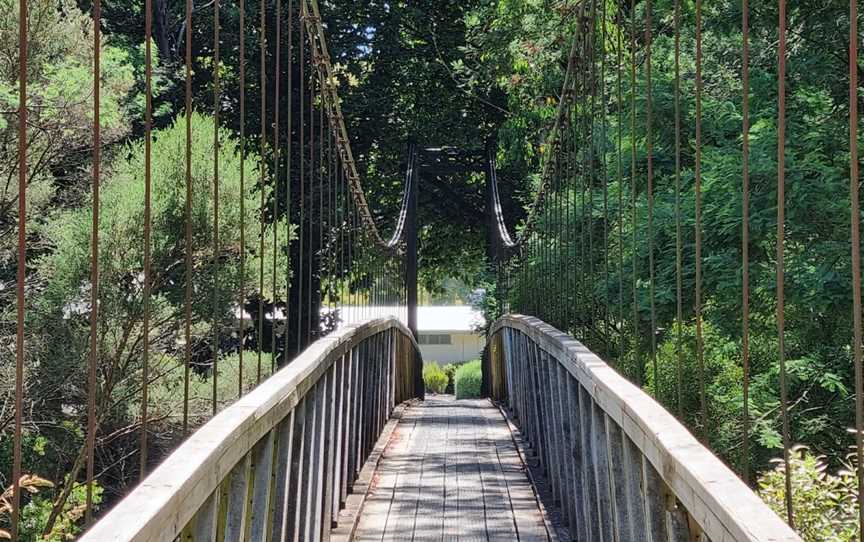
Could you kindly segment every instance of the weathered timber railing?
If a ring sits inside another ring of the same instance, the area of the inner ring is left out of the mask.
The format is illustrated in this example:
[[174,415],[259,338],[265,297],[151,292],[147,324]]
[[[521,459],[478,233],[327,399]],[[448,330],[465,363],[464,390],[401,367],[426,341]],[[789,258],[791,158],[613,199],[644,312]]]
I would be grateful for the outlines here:
[[84,541],[214,541],[256,540],[277,542],[328,539],[352,484],[396,405],[416,396],[415,373],[421,366],[420,352],[411,333],[397,319],[387,318],[345,327],[315,342],[296,359],[199,429],[158,467],[148,478],[83,536]]
[[657,402],[620,375],[575,339],[533,317],[513,315],[501,318],[492,327],[484,366],[484,390],[493,398],[506,403],[548,475],[554,500],[560,507],[565,524],[575,540],[596,542],[625,541],[800,541],[799,537],[745,484]]

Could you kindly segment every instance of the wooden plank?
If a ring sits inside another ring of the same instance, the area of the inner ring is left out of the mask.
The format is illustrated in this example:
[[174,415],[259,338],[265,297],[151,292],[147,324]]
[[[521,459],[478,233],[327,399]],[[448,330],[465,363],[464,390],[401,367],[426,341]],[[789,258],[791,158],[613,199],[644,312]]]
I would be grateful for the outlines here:
[[194,542],[215,542],[217,533],[218,509],[219,491],[212,494],[198,512],[195,517],[194,524]]
[[411,444],[411,436],[416,426],[418,416],[417,409],[408,409],[395,430],[390,445],[384,450],[378,470],[375,474],[360,516],[356,533],[355,540],[362,541],[381,541],[384,536],[399,479],[404,463],[404,458],[408,453],[408,448]]
[[575,494],[581,506],[581,528],[576,539],[588,541],[593,541],[593,523],[591,511],[590,471],[585,450],[584,433],[585,435],[584,411],[582,407],[582,397],[581,386],[576,379],[570,379],[568,383],[570,388],[569,396],[572,426],[574,427],[574,441],[573,445],[574,453],[574,468],[578,474],[575,478],[576,483]]
[[428,447],[422,465],[418,492],[419,498],[416,509],[413,537],[415,541],[437,542],[442,540],[444,527],[443,521],[446,492],[445,470],[448,445],[447,433],[454,412],[450,401],[433,396],[426,399],[426,405],[436,405],[427,423],[423,424],[423,433],[413,438],[424,440]]
[[611,487],[615,513],[613,520],[616,540],[626,540],[632,538],[628,515],[626,466],[624,456],[624,448],[623,435],[619,426],[612,419],[607,419],[607,439],[609,443],[608,450],[612,483]]
[[627,471],[627,480],[626,489],[628,498],[627,507],[631,530],[631,539],[635,542],[646,542],[650,541],[646,520],[645,497],[643,481],[643,457],[635,443],[625,434],[624,439],[624,464]]
[[306,398],[306,402],[301,464],[299,469],[303,474],[302,484],[298,486],[299,502],[296,509],[295,532],[295,542],[306,540],[309,516],[309,510],[312,505],[312,491],[314,474],[312,470],[315,451],[315,431],[317,412],[316,389],[312,389]]
[[355,446],[356,450],[355,455],[356,459],[355,466],[356,474],[361,468],[365,458],[365,448],[364,444],[366,432],[368,426],[366,422],[368,414],[368,384],[367,379],[368,367],[365,342],[359,344],[356,351],[358,358],[358,370],[359,386],[358,409],[357,430]]
[[558,361],[547,354],[544,357],[544,372],[546,376],[546,389],[545,395],[549,414],[546,420],[544,430],[549,433],[552,453],[551,468],[551,484],[555,498],[555,502],[561,510],[566,519],[566,506],[561,506],[565,499],[563,485],[565,478],[563,470],[564,466],[562,432],[560,420],[561,412],[558,401],[557,374]]
[[268,540],[275,541],[280,541],[284,532],[287,515],[288,494],[290,487],[292,472],[293,437],[295,409],[288,418],[281,423],[277,428],[276,456],[274,473],[273,496],[271,500],[271,510],[270,514],[271,520],[270,536]]
[[488,401],[454,401],[452,397],[432,396],[423,404],[408,410],[395,431],[390,445],[385,451],[359,520],[354,540],[517,540],[548,540],[542,516],[506,422]]
[[460,451],[458,474],[458,512],[459,540],[475,541],[486,540],[486,529],[485,520],[486,514],[484,494],[478,464],[478,452],[476,446],[476,434],[478,423],[478,419],[473,413],[476,407],[476,401],[459,401],[457,409],[457,413],[459,429]]
[[562,484],[564,488],[564,499],[561,506],[566,510],[565,517],[569,532],[574,535],[577,531],[578,516],[577,511],[577,499],[574,490],[574,463],[572,459],[573,450],[571,420],[568,397],[569,389],[566,382],[572,377],[556,362],[556,381],[558,402],[556,408],[560,414],[559,419],[562,438],[562,453],[561,458],[563,470]]
[[409,354],[417,345],[407,328],[394,318],[382,318],[354,326],[346,326],[315,342],[291,363],[269,378],[254,390],[218,414],[177,448],[150,476],[80,538],[85,541],[173,541],[189,523],[210,496],[222,486],[229,472],[260,440],[287,417],[299,401],[336,359],[366,338],[392,328],[405,340]]
[[799,541],[799,537],[720,461],[703,446],[670,414],[644,392],[626,380],[575,339],[532,317],[509,315],[498,320],[489,331],[493,334],[504,328],[518,329],[528,335],[544,349],[562,362],[567,370],[576,378],[608,416],[617,423],[661,476],[706,534],[714,540]]
[[390,449],[396,440],[399,423],[409,409],[409,405],[401,404],[394,411],[369,457],[365,463],[357,480],[352,487],[352,493],[346,501],[345,507],[340,513],[338,527],[331,532],[331,541],[336,542],[347,542],[354,538],[360,518],[360,513],[366,502],[367,498],[371,498],[377,479],[376,475],[382,460],[385,450]]
[[[503,444],[498,449],[498,457],[510,496],[510,500],[519,540],[526,541],[546,541],[548,537],[544,518],[538,504],[536,495],[528,476],[528,471],[522,457],[527,442],[521,434],[515,434],[511,432],[511,427],[498,411],[489,415],[495,424],[496,430],[500,432],[503,437],[496,442]],[[518,442],[521,449],[516,447]]]
[[592,446],[593,462],[595,466],[595,475],[597,483],[599,516],[600,522],[598,526],[603,540],[609,542],[614,542],[614,530],[612,525],[614,514],[610,483],[610,473],[608,459],[608,448],[606,422],[606,414],[597,404],[591,401],[592,434],[593,440]]
[[351,456],[352,428],[354,417],[355,385],[353,356],[353,352],[349,352],[344,355],[345,369],[345,397],[343,415],[343,429],[341,446],[342,448],[342,465],[340,496],[340,503],[344,506],[347,500],[349,487],[352,485],[354,478],[351,468]]
[[485,517],[487,537],[491,540],[517,540],[518,536],[509,487],[503,472],[499,455],[499,448],[512,446],[512,438],[499,418],[496,428],[490,418],[499,413],[487,403],[478,405],[476,411],[480,421],[477,437],[478,455],[483,494],[486,511]]
[[646,490],[646,499],[648,518],[649,518],[648,525],[652,541],[663,541],[668,540],[669,535],[667,529],[665,484],[659,474],[649,462],[643,460],[643,470],[644,482]]
[[309,474],[310,480],[309,489],[310,493],[309,497],[310,503],[307,512],[307,521],[304,531],[306,535],[305,540],[317,540],[320,536],[322,525],[322,514],[323,492],[324,472],[326,457],[326,451],[324,447],[327,410],[327,391],[330,379],[329,374],[320,380],[315,392],[316,415],[313,436],[313,444]]
[[335,526],[338,515],[338,502],[335,508],[336,518],[333,514],[334,508],[333,503],[335,475],[335,455],[336,451],[335,442],[337,410],[337,383],[338,377],[337,366],[334,365],[327,377],[327,383],[324,399],[326,406],[326,416],[324,421],[323,436],[324,467],[322,481],[323,486],[322,491],[323,502],[321,506],[321,540],[328,542],[331,528]]
[[395,542],[409,539],[413,536],[417,517],[417,510],[421,494],[420,482],[430,444],[430,417],[428,413],[428,404],[418,409],[412,409],[411,414],[413,419],[412,429],[404,446],[398,448],[398,452],[388,456],[388,460],[394,463],[398,471],[395,482],[394,492],[382,539],[386,542]]
[[338,521],[339,513],[342,506],[342,498],[344,454],[344,431],[346,414],[347,386],[346,362],[344,355],[335,365],[335,379],[334,387],[336,398],[335,413],[333,417],[334,428],[333,441],[333,463],[332,467],[333,477],[331,487],[331,521],[335,527]]
[[286,506],[284,510],[284,527],[280,542],[292,542],[300,537],[300,532],[298,520],[302,501],[301,495],[304,484],[305,469],[302,468],[305,451],[305,430],[307,415],[307,400],[305,397],[294,411],[292,435],[291,470],[292,474],[286,497]]
[[351,382],[351,401],[349,407],[351,411],[349,415],[349,433],[347,438],[348,462],[346,466],[346,485],[345,492],[346,498],[359,470],[358,461],[359,463],[357,447],[358,425],[360,410],[360,394],[359,367],[357,351],[355,349],[350,352]]
[[249,480],[251,473],[251,455],[247,454],[241,462],[234,468],[229,476],[229,482],[227,495],[226,516],[224,531],[224,541],[241,540],[246,530],[247,509],[249,502],[249,491],[250,487]]
[[274,463],[273,458],[276,433],[272,430],[259,443],[252,452],[253,461],[252,466],[252,483],[251,500],[249,506],[250,517],[248,523],[247,537],[252,540],[264,540],[268,529],[271,493],[271,480]]
[[459,459],[461,453],[459,435],[459,425],[455,403],[448,410],[448,417],[444,466],[443,493],[444,497],[441,530],[441,536],[444,541],[458,540],[458,529],[458,491]]

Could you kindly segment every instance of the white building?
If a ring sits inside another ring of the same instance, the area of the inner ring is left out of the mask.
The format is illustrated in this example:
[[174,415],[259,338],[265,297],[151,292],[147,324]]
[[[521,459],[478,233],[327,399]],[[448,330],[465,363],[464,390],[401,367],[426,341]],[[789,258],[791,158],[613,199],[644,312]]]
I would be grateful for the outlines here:
[[[433,361],[442,364],[480,359],[486,340],[476,329],[481,328],[485,323],[482,313],[469,306],[418,306],[418,341],[424,361]],[[404,307],[380,306],[342,306],[340,310],[340,320],[343,325],[398,313],[398,317],[405,323],[407,317]],[[282,309],[276,308],[275,315],[270,311],[264,314],[265,320],[285,321]],[[250,320],[258,315],[251,316],[244,311],[244,319]],[[322,307],[322,316],[328,313],[328,307]],[[240,318],[240,310],[235,307],[235,317]]]
[[424,361],[433,361],[442,364],[479,359],[485,344],[485,338],[474,330],[484,325],[483,314],[469,306],[419,306],[418,311],[418,340]]
[[[485,325],[482,313],[469,306],[418,306],[418,341],[424,361],[433,361],[443,364],[479,359],[485,344],[485,339],[480,333],[473,331]],[[373,317],[393,314],[395,307],[355,306],[342,307],[340,316],[343,324],[364,320]],[[405,308],[401,307],[400,319],[404,322],[408,316],[404,313]]]

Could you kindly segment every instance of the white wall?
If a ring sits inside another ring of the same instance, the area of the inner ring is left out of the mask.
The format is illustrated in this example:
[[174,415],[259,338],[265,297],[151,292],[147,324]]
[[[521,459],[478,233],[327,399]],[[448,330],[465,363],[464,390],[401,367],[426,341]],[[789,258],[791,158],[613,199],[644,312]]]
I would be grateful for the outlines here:
[[[449,332],[451,339],[451,344],[446,345],[432,344],[420,344],[420,348],[424,361],[434,361],[440,364],[467,361],[480,358],[485,344],[484,338],[477,334],[466,332]],[[448,333],[443,331],[427,332],[420,331],[420,335],[429,334],[439,335]]]

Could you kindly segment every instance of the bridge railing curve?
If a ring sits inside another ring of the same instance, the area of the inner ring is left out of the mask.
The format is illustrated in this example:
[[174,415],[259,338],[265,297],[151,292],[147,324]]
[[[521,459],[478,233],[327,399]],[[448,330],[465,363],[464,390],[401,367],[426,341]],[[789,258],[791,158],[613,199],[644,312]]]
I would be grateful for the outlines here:
[[506,404],[547,472],[555,502],[559,503],[563,518],[574,540],[733,541],[800,541],[799,537],[758,496],[657,402],[614,370],[574,338],[531,316],[509,315],[498,320],[490,329],[490,340],[484,362],[484,390],[493,398]]
[[416,396],[415,372],[422,366],[418,345],[409,330],[394,317],[344,327],[317,341],[293,361],[195,432],[131,493],[84,535],[82,541],[97,541],[250,540],[286,541],[326,539],[344,503],[350,488],[396,405]]

